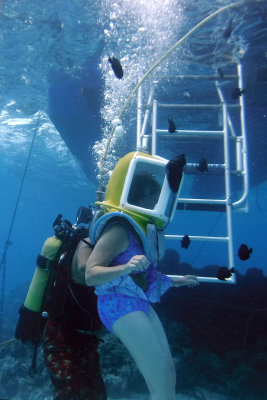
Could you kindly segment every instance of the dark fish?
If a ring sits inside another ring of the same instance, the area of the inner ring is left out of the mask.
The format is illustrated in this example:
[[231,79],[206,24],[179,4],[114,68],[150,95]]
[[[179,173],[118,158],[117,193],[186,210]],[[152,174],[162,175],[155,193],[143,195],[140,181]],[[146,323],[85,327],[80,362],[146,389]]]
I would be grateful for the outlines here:
[[224,74],[221,68],[218,68],[217,70],[218,74],[220,77],[220,78],[224,78]]
[[249,259],[251,252],[252,254],[253,249],[251,247],[250,250],[246,244],[241,244],[241,246],[240,246],[238,251],[238,255],[241,261],[242,259],[243,261]]
[[245,89],[241,90],[240,88],[234,88],[232,91],[232,98],[233,100],[237,100],[240,96],[246,92],[246,90]]
[[226,40],[229,39],[232,33],[232,24],[233,20],[231,19],[228,24],[224,32],[223,33],[224,40],[225,38]]
[[182,238],[181,243],[181,247],[187,249],[189,247],[190,243],[190,239],[188,235],[186,235]]
[[183,153],[180,155],[175,157],[169,161],[166,165],[165,169],[169,186],[173,193],[177,193],[181,182],[183,169],[186,163],[186,160]]
[[176,126],[173,120],[171,119],[173,118],[168,118],[169,125],[168,128],[169,133],[172,133],[176,132]]
[[199,162],[199,166],[198,164],[197,169],[201,172],[208,171],[208,166],[207,162],[205,158],[202,158]]
[[110,62],[114,73],[117,78],[120,79],[123,77],[123,70],[119,60],[117,59],[113,56],[114,57],[109,57],[108,60]]
[[219,280],[223,280],[223,281],[228,278],[230,278],[235,271],[234,272],[234,268],[228,269],[230,268],[224,267],[220,267],[217,272],[216,276]]

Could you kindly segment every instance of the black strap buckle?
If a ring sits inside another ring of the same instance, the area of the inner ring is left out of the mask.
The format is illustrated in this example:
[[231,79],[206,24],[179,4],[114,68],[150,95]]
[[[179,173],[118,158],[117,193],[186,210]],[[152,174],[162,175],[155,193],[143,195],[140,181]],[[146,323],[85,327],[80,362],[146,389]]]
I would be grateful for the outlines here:
[[56,262],[55,260],[51,260],[44,256],[40,254],[37,257],[36,262],[37,266],[42,269],[46,270],[54,268],[56,264]]

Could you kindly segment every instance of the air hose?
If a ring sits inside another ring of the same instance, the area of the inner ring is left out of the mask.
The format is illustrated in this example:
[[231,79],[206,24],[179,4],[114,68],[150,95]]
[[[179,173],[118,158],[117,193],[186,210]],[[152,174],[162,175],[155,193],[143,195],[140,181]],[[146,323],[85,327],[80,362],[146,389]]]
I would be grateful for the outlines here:
[[[148,70],[134,88],[130,94],[121,111],[118,117],[120,119],[122,118],[131,100],[139,88],[156,67],[163,61],[181,44],[191,35],[202,26],[220,13],[230,8],[235,7],[247,1],[248,0],[240,0],[242,1],[235,2],[221,8],[211,14],[205,18],[191,29],[180,39]],[[103,185],[105,170],[104,166],[106,159],[110,146],[111,141],[116,127],[114,125],[108,137],[101,161],[99,173],[100,176],[99,181],[100,183],[99,192],[103,192]]]

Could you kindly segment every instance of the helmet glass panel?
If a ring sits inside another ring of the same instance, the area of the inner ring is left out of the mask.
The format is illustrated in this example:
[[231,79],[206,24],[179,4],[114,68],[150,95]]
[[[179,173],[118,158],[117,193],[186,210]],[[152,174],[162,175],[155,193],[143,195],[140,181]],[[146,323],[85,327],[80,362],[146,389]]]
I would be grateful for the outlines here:
[[139,161],[136,166],[132,180],[127,198],[127,203],[129,204],[147,209],[154,210],[159,200],[165,176],[165,169],[163,165],[157,165]]

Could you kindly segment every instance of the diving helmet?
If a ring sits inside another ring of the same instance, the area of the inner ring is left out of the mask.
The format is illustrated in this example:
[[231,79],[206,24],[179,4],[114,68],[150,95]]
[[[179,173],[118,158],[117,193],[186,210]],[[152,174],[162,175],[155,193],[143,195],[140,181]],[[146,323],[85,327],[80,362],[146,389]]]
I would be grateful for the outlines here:
[[182,177],[181,171],[178,184],[174,185],[178,189],[173,189],[173,185],[170,182],[170,161],[158,156],[154,156],[140,152],[131,152],[120,159],[112,172],[107,188],[104,202],[97,202],[107,211],[122,211],[131,216],[134,220],[140,224],[152,222],[162,229],[173,218],[177,203],[179,190]]

